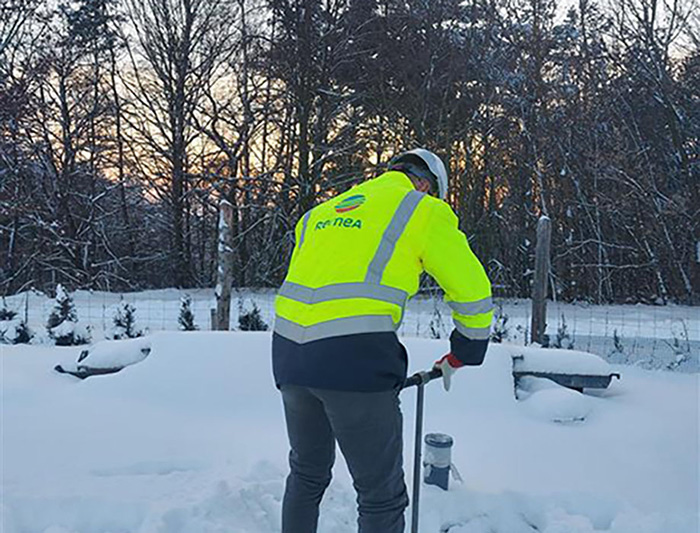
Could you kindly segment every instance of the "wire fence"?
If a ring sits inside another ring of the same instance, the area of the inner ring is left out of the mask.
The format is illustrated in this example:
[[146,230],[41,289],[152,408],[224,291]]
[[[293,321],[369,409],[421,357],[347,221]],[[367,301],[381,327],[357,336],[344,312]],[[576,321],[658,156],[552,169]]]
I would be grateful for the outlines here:
[[[647,368],[659,368],[689,372],[700,372],[700,308],[674,305],[657,306],[645,305],[594,305],[548,302],[547,345],[552,347],[585,351],[597,354],[614,363],[638,365]],[[136,325],[145,332],[176,331],[180,327],[178,321],[184,296],[189,296],[195,321],[200,330],[211,330],[211,311],[215,306],[214,289],[195,289],[189,290],[167,289],[124,294],[92,291],[78,291],[72,295],[80,323],[89,326],[93,341],[110,338],[114,317],[121,302],[130,303],[136,311]],[[419,296],[410,301],[398,335],[442,339],[448,338],[452,328],[450,309],[436,296]],[[495,340],[526,346],[530,337],[531,304],[529,300],[496,299],[496,315],[493,328]],[[34,334],[33,343],[49,343],[45,325],[55,302],[43,293],[31,291],[7,297],[6,305],[23,317]],[[233,292],[231,307],[231,329],[239,329],[239,318],[257,308],[261,319],[269,326],[273,324],[275,292],[270,290],[246,290]]]

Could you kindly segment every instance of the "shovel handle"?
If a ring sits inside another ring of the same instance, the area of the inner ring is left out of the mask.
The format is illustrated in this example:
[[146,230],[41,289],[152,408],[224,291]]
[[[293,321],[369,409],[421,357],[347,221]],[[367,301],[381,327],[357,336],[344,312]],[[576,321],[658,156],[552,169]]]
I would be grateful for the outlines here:
[[442,371],[437,368],[433,368],[428,371],[421,371],[414,374],[406,379],[402,388],[405,389],[414,386],[420,386],[424,385],[433,380],[440,378],[442,375]]
[[433,380],[442,377],[442,371],[437,368],[432,368],[431,370],[418,372],[405,380],[403,387],[404,389],[414,386],[418,387],[416,398],[416,418],[415,431],[414,454],[413,483],[411,533],[418,533],[419,509],[421,478],[421,456],[423,416],[424,391],[424,385]]

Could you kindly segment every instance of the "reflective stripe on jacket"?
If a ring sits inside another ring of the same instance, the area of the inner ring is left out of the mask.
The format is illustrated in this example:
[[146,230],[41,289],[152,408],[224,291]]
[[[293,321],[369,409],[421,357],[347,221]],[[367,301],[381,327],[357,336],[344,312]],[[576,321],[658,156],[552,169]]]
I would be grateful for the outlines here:
[[[492,315],[491,286],[482,266],[469,247],[466,237],[458,228],[458,219],[445,202],[415,190],[409,178],[399,172],[392,171],[363,183],[307,212],[296,226],[296,242],[287,276],[277,296],[274,333],[296,344],[304,344],[339,336],[396,331],[401,322],[407,300],[418,291],[420,274],[425,271],[435,279],[445,292],[445,300],[452,309],[454,325],[461,340],[488,340]],[[473,357],[461,356],[453,333],[453,353],[468,364],[480,364]]]

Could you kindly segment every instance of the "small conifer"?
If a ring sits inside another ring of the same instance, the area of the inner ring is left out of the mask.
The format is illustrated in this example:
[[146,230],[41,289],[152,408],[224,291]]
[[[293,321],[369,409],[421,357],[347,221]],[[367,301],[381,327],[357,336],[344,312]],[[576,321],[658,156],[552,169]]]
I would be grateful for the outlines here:
[[90,338],[89,331],[79,327],[78,322],[78,317],[73,300],[72,296],[59,284],[56,289],[56,296],[54,306],[49,316],[46,327],[50,338],[54,341],[57,346],[68,346],[86,344],[90,342]]
[[9,308],[3,297],[2,305],[0,305],[0,343],[11,344],[25,344],[30,342],[33,336],[25,321],[19,318],[16,311]]
[[188,294],[181,298],[180,312],[179,313],[178,322],[181,330],[186,331],[194,331],[198,329],[194,319],[194,314],[191,308],[191,298]]
[[238,326],[241,331],[268,331],[268,326],[262,318],[260,310],[255,302],[252,302],[252,309],[248,310],[243,309],[242,305],[239,306],[239,313]]
[[134,306],[126,302],[122,301],[119,305],[113,318],[114,330],[113,328],[112,338],[116,340],[119,339],[136,338],[143,335],[143,331],[138,328],[136,322],[136,311]]

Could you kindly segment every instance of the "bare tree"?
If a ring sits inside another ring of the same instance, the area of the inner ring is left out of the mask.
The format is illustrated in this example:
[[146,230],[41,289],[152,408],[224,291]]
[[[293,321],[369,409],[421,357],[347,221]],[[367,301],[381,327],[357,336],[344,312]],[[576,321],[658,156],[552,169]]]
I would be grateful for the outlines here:
[[132,100],[132,106],[128,118],[129,127],[136,135],[131,143],[138,157],[149,158],[143,168],[159,198],[170,205],[172,225],[172,252],[175,283],[180,287],[192,283],[191,258],[192,254],[189,231],[189,207],[188,193],[192,185],[190,151],[198,135],[193,125],[193,117],[209,85],[230,56],[235,25],[236,3],[229,0],[128,0],[127,13],[135,34],[137,45],[133,47],[125,34],[132,66],[131,75],[125,79],[125,85]]

